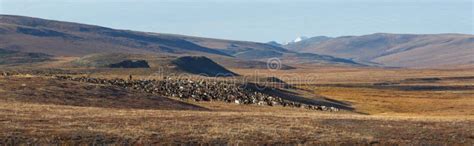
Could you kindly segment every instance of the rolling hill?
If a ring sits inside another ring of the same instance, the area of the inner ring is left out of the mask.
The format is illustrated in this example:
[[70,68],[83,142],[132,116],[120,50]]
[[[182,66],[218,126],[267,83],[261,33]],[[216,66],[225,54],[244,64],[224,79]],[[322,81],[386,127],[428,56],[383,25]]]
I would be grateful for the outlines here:
[[474,64],[474,35],[460,34],[428,34],[424,35],[406,34],[398,34],[376,33],[376,34],[357,36],[347,36],[334,38],[322,37],[316,37],[299,42],[284,46],[290,50],[301,52],[305,52],[322,54],[351,59],[363,62],[371,62],[381,64],[386,66],[401,67],[420,67],[424,68],[431,67],[441,67]]
[[42,62],[49,61],[53,60],[50,55],[45,54],[41,53],[29,53],[14,51],[2,49],[0,47],[0,65],[9,65],[22,64],[29,63],[27,64]]
[[92,54],[101,53],[123,53],[146,54],[156,54],[182,56],[194,55],[212,57],[226,57],[231,59],[254,60],[266,61],[269,58],[277,57],[283,60],[301,60],[308,62],[330,64],[362,65],[354,61],[325,55],[321,55],[310,53],[302,54],[288,50],[281,47],[274,46],[263,43],[205,38],[179,35],[121,30],[91,25],[42,19],[29,17],[6,15],[0,15],[0,47],[9,50],[24,52],[32,52],[43,53],[56,56],[74,56],[79,57]]

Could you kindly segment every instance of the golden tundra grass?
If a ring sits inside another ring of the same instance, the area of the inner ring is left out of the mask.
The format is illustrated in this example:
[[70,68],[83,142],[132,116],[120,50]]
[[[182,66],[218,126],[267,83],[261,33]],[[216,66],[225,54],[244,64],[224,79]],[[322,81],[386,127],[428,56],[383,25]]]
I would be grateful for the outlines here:
[[391,115],[396,114],[417,115],[421,116],[428,115],[445,116],[468,117],[474,117],[474,91],[400,91],[388,89],[355,88],[333,87],[314,87],[306,86],[305,88],[312,90],[317,94],[337,100],[350,102],[355,108],[359,112],[371,114],[380,114]]
[[[4,135],[20,133],[27,137],[48,138],[52,136],[66,137],[79,134],[99,135],[106,135],[110,137],[127,138],[146,141],[168,142],[166,140],[181,141],[212,142],[218,140],[229,142],[237,142],[251,141],[272,143],[284,141],[289,142],[299,142],[310,141],[329,142],[341,140],[356,141],[370,141],[380,139],[396,131],[401,135],[406,134],[417,134],[416,130],[434,131],[432,133],[425,133],[417,136],[421,138],[425,135],[443,133],[443,131],[464,130],[470,131],[474,130],[469,124],[474,124],[473,118],[448,117],[450,118],[429,116],[424,117],[416,116],[373,116],[349,114],[345,113],[339,114],[266,107],[252,107],[248,108],[243,106],[217,103],[207,105],[212,106],[217,105],[221,108],[240,109],[235,111],[190,111],[122,109],[83,107],[9,102],[0,102],[1,131]],[[399,142],[406,142],[406,139],[392,139]],[[252,108],[259,109],[255,112]],[[240,110],[245,107],[248,110]],[[421,123],[424,127],[418,127]],[[208,104],[200,104],[205,106]]]
[[[80,135],[84,139],[101,135],[117,139],[130,139],[134,141],[173,142],[229,142],[236,143],[248,141],[252,142],[269,143],[342,142],[378,141],[382,142],[407,143],[415,141],[431,141],[447,143],[474,143],[474,102],[473,91],[406,91],[387,89],[334,87],[328,86],[317,86],[313,84],[328,84],[339,83],[346,84],[397,81],[409,78],[459,76],[473,76],[474,72],[470,70],[410,70],[392,69],[388,70],[352,68],[322,68],[318,70],[309,70],[269,71],[261,70],[263,76],[286,76],[291,72],[294,78],[286,81],[300,83],[299,87],[316,97],[320,95],[352,104],[356,111],[369,114],[365,115],[346,111],[338,113],[311,111],[303,109],[239,105],[217,102],[187,102],[210,110],[209,111],[140,109],[122,108],[81,107],[75,106],[32,103],[12,100],[16,97],[3,97],[7,91],[0,88],[0,99],[10,99],[0,101],[0,137],[15,135],[49,140],[55,137],[71,138],[75,135]],[[434,84],[439,85],[472,85],[472,81],[460,82],[447,81]],[[317,79],[305,84],[297,78],[306,75],[317,77]],[[254,71],[246,70],[234,70],[243,75],[253,75]],[[127,78],[123,74],[115,77]]]
[[[290,70],[279,70],[253,69],[232,69],[239,74],[246,75],[274,76],[284,80],[289,83],[302,84],[336,84],[359,83],[368,83],[390,81],[397,81],[409,78],[417,78],[440,77],[451,77],[470,76],[474,76],[474,68],[470,69],[400,69],[378,68],[372,68],[340,67],[312,66],[298,66],[298,69]],[[469,85],[473,85],[472,81]]]
[[[324,86],[315,86],[323,84],[353,84],[366,83],[395,82],[411,78],[448,77],[474,77],[474,69],[447,69],[443,70],[429,69],[385,69],[363,68],[331,67],[320,67],[311,69],[301,69],[281,71],[259,70],[235,69],[240,73],[246,75],[251,75],[255,74],[280,77],[288,82],[299,84],[299,87],[308,90],[312,93],[336,100],[350,102],[356,109],[356,111],[369,114],[382,114],[391,115],[396,114],[426,116],[424,115],[449,116],[470,117],[474,116],[474,91],[465,90],[459,91],[454,90],[450,91],[408,91],[388,89],[362,88],[363,87],[355,88]],[[445,86],[470,86],[474,85],[474,80],[446,80],[430,83],[403,83],[400,85],[422,85]]]

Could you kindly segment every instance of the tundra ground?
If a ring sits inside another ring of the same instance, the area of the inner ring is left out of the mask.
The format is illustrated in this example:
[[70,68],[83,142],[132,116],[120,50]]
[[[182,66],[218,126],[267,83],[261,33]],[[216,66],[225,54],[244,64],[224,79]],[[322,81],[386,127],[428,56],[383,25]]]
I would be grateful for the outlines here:
[[[319,76],[317,80],[306,83],[283,80],[298,87],[307,98],[325,98],[346,104],[355,109],[338,112],[324,112],[296,108],[243,105],[219,102],[198,102],[177,100],[172,98],[155,96],[131,90],[76,82],[52,80],[44,77],[30,76],[0,77],[0,138],[2,143],[104,143],[147,143],[192,144],[243,144],[248,143],[271,144],[409,144],[459,144],[470,145],[474,143],[474,93],[472,89],[474,72],[470,70],[419,70],[395,69],[391,70],[350,68],[326,68],[318,71],[301,70],[292,72],[302,76],[307,75]],[[276,71],[273,76],[283,76],[291,71]],[[233,70],[240,74],[251,75],[249,70]],[[342,78],[336,78],[339,73]]]

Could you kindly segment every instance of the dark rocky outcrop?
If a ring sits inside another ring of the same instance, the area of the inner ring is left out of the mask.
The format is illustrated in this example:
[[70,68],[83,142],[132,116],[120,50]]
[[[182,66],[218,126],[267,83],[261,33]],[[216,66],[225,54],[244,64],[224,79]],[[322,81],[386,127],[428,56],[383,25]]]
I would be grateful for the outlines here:
[[150,68],[150,67],[147,61],[143,60],[135,60],[137,61],[131,60],[125,60],[123,61],[118,63],[112,64],[109,65],[110,68]]
[[236,76],[237,74],[230,71],[210,59],[206,57],[200,56],[186,56],[175,59],[171,62],[176,65],[178,68],[182,70],[190,73],[203,75],[208,76],[214,76],[212,77],[219,76]]

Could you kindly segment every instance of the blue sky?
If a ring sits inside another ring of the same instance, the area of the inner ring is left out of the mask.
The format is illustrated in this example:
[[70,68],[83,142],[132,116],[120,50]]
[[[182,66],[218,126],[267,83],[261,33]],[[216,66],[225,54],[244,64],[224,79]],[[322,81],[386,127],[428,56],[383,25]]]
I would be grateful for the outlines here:
[[441,33],[457,33],[474,34],[474,19],[473,0],[345,0],[212,0],[104,0],[97,2],[100,0],[0,0],[0,13],[37,17],[105,26],[114,28],[198,36],[227,39],[265,42],[273,40],[281,42],[291,40],[299,36],[317,36],[321,35],[332,36],[359,35],[381,32],[394,33],[420,33],[424,34]]

